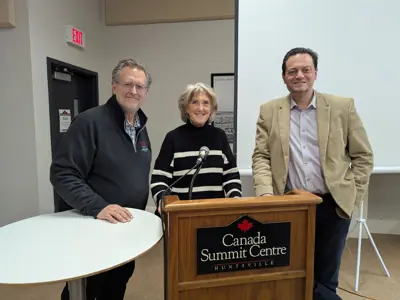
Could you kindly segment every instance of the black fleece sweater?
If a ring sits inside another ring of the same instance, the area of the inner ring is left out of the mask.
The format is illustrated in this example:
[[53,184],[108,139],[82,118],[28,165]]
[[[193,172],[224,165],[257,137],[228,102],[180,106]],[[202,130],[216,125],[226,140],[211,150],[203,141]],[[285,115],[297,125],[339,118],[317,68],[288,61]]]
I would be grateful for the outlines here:
[[[189,123],[187,123],[167,133],[162,145],[159,155],[155,162],[151,182],[151,191],[154,199],[158,204],[161,196],[168,186],[185,173],[195,165],[201,147],[206,146],[211,150],[201,169],[195,181],[192,193],[192,199],[238,197],[242,197],[240,175],[236,164],[236,160],[230,148],[226,134],[222,129],[209,125],[198,128]],[[191,180],[195,171],[194,170],[177,183],[172,189],[172,194],[178,195],[181,200],[188,200],[188,192]]]
[[137,132],[136,151],[133,145],[132,140],[125,131],[124,126],[125,116],[114,95],[105,104],[86,111],[78,115],[71,124],[68,130],[64,135],[54,155],[50,171],[50,179],[55,190],[70,207],[80,210],[84,214],[96,217],[101,210],[110,204],[117,204],[121,206],[141,209],[145,209],[148,200],[150,167],[151,163],[151,147],[146,127],[147,118],[141,110],[137,113],[140,119],[141,127]]

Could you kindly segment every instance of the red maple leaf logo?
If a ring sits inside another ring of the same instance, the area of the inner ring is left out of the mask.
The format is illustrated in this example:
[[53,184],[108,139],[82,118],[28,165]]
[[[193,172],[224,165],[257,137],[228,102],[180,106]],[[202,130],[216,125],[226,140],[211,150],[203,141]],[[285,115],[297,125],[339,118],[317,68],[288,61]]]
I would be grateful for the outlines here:
[[238,224],[238,228],[242,231],[245,232],[249,230],[253,227],[253,224],[246,219],[242,221],[243,222]]

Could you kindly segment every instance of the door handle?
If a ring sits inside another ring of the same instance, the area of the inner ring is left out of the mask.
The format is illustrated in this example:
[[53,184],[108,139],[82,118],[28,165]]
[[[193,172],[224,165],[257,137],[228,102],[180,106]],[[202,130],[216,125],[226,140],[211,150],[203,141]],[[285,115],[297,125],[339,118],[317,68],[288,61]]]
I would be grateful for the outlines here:
[[79,101],[78,99],[74,99],[74,117],[76,117],[79,113]]

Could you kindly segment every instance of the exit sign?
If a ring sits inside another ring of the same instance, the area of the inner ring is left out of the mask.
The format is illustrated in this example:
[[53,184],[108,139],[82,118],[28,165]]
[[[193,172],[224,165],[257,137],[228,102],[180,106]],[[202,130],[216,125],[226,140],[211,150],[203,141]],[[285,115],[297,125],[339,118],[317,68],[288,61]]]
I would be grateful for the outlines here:
[[85,36],[84,32],[70,25],[66,26],[66,42],[69,44],[77,46],[81,48],[85,48]]

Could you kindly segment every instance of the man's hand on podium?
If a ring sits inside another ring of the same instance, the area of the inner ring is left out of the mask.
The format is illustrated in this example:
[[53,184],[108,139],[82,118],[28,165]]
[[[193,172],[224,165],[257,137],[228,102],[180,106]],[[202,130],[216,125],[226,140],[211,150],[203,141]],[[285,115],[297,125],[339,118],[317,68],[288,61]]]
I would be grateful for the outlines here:
[[112,223],[123,222],[121,223],[129,222],[133,217],[129,210],[118,205],[114,204],[106,206],[97,216],[97,220],[98,219],[106,220]]

